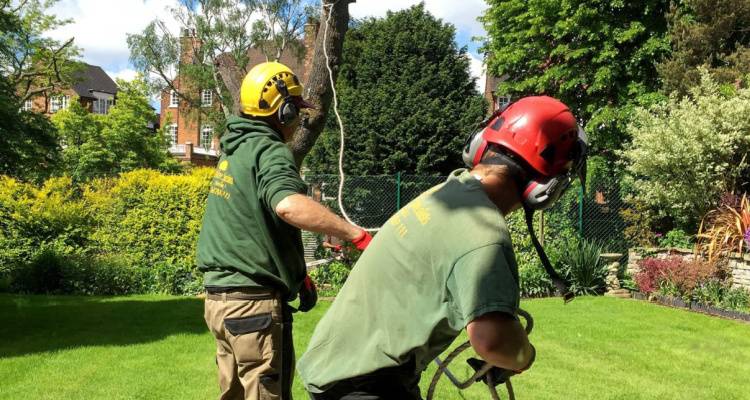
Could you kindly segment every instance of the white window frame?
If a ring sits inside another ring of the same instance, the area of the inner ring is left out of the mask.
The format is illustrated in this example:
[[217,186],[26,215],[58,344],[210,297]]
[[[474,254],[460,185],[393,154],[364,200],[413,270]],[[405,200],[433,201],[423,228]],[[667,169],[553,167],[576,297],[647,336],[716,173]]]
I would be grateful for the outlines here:
[[208,107],[212,106],[213,94],[213,92],[209,89],[203,89],[201,95],[201,103],[202,107]]
[[179,96],[178,96],[176,91],[175,90],[171,90],[170,93],[170,98],[169,107],[171,108],[175,108],[179,106]]
[[29,99],[25,100],[22,106],[22,110],[25,111],[29,112],[32,111],[33,105],[33,100]]
[[114,100],[110,98],[106,99],[94,99],[92,107],[93,113],[98,114],[108,114],[109,110],[114,104]]
[[52,96],[50,99],[50,112],[55,113],[61,110],[67,109],[69,106],[70,95],[59,95],[57,96]]
[[178,131],[178,125],[175,123],[171,123],[167,128],[167,135],[168,143],[170,147],[173,147],[177,145]]
[[213,128],[209,125],[203,125],[201,129],[200,136],[199,146],[209,151],[212,147],[213,136]]
[[504,96],[497,96],[496,101],[496,110],[502,109],[504,107],[511,103],[512,99],[511,96],[507,95],[502,95]]

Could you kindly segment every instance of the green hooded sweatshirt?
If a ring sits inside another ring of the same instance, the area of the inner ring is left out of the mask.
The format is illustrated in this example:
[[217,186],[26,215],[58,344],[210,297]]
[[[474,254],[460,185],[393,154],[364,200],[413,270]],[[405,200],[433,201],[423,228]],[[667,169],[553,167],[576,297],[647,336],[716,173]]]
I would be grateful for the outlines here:
[[231,116],[226,123],[227,131],[221,140],[222,155],[211,183],[197,249],[197,266],[204,274],[204,283],[207,288],[260,287],[280,290],[288,300],[293,300],[297,293],[306,273],[300,230],[288,224],[278,217],[274,211],[277,204],[288,195],[306,192],[306,186],[300,176],[290,150],[282,141],[280,135],[264,122]]

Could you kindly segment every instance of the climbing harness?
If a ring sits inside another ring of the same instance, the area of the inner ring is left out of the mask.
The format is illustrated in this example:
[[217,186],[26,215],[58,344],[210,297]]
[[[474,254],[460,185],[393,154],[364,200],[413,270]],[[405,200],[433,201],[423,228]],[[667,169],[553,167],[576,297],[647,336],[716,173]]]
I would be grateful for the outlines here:
[[[500,400],[492,375],[487,373],[494,367],[491,364],[487,363],[469,378],[463,381],[459,380],[448,368],[450,363],[456,359],[460,354],[471,347],[470,341],[466,341],[455,349],[442,361],[439,357],[434,360],[438,367],[430,383],[427,394],[426,400],[433,400],[438,383],[442,375],[445,374],[454,386],[461,390],[465,390],[484,376],[492,399],[495,400]],[[521,309],[517,309],[517,314],[526,320],[525,332],[529,335],[533,328],[533,319],[529,313]],[[515,396],[510,379],[507,379],[505,383],[509,398],[509,400],[515,400]]]

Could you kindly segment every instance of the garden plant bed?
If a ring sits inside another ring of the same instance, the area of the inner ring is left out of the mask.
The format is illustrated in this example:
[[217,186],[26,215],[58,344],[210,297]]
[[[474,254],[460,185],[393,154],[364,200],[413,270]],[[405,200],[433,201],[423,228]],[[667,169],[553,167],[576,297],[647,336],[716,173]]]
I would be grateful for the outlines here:
[[705,314],[742,321],[750,322],[750,313],[732,310],[727,310],[696,302],[686,303],[683,299],[668,296],[654,295],[649,296],[641,292],[632,292],[632,298],[639,300],[644,300],[671,307],[685,309]]

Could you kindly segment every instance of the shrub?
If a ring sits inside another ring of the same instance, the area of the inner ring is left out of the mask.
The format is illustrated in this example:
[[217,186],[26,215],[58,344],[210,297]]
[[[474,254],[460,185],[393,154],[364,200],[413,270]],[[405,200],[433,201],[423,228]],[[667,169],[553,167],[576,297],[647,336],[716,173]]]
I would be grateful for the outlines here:
[[17,181],[11,178],[0,176],[0,277],[8,281],[11,275],[17,277],[19,267],[27,271],[30,264],[51,256],[43,252],[53,248],[56,254],[72,255],[84,252],[93,228],[90,210],[82,202],[79,192],[68,177],[49,179],[40,187]]
[[558,268],[567,278],[570,282],[572,291],[577,294],[588,295],[601,293],[605,287],[605,279],[607,272],[607,265],[602,261],[600,257],[602,246],[594,241],[584,240],[580,241],[573,241],[569,242],[569,246],[560,253],[558,260]]
[[658,246],[662,248],[683,248],[683,249],[692,247],[692,241],[690,236],[686,234],[683,230],[677,229],[673,229],[666,233],[663,237],[659,238],[658,242]]
[[743,195],[740,201],[735,205],[727,204],[709,212],[702,223],[698,235],[699,239],[699,248],[703,254],[707,254],[709,260],[716,260],[722,256],[735,251],[741,254],[747,243],[750,243],[750,200],[748,200],[747,195]]
[[694,301],[706,305],[717,306],[721,304],[725,292],[727,288],[725,283],[718,279],[710,279],[699,284],[693,291],[692,297]]
[[725,293],[720,303],[722,308],[727,309],[739,311],[747,311],[750,306],[750,293],[746,290],[742,288],[729,288]]
[[158,263],[146,269],[143,273],[149,283],[146,287],[147,291],[153,293],[194,295],[203,291],[203,278],[202,273],[192,266],[192,264],[182,263],[175,264],[163,263]]
[[132,266],[125,260],[116,256],[95,256],[91,257],[77,257],[72,263],[68,264],[70,268],[65,270],[63,282],[63,292],[72,294],[93,295],[124,295],[144,292],[144,284],[147,278],[142,272]]
[[525,298],[542,297],[551,296],[554,292],[554,288],[547,274],[540,266],[533,265],[519,266],[519,275],[520,295]]
[[711,281],[718,279],[721,283],[722,279],[721,273],[716,264],[699,259],[693,260],[686,260],[677,256],[673,256],[664,259],[648,258],[644,259],[639,262],[640,271],[634,276],[640,290],[646,293],[651,293],[658,290],[662,294],[679,297],[688,301],[692,300],[695,288],[700,288],[696,295],[712,297],[712,291],[716,290]]
[[82,188],[66,177],[49,179],[40,188],[5,177],[0,177],[0,289],[39,293],[119,294],[147,291],[177,294],[192,294],[200,290],[203,278],[195,271],[194,254],[212,170],[198,167],[191,174],[171,176],[148,170],[139,170],[114,178],[94,180]]
[[349,266],[341,262],[333,261],[327,264],[323,264],[310,271],[310,275],[318,287],[319,295],[329,297],[337,295],[340,290],[343,286],[347,279],[351,270]]
[[103,179],[94,181],[86,190],[84,197],[86,202],[94,212],[97,229],[92,236],[92,244],[103,254],[116,255],[149,277],[148,291],[175,294],[192,294],[199,290],[201,277],[195,270],[195,249],[201,225],[212,170],[207,168],[197,168],[187,175],[166,175],[150,170],[139,170],[123,174],[117,180]]
[[143,292],[142,283],[144,279],[139,272],[120,260],[114,258],[92,257],[83,255],[67,254],[53,247],[45,247],[28,263],[22,265],[15,270],[10,280],[10,288],[17,292],[43,294],[119,295]]
[[634,277],[634,279],[640,291],[648,294],[654,292],[659,288],[659,284],[664,274],[664,270],[667,269],[669,264],[677,262],[676,258],[668,259],[644,258],[638,262],[639,270]]
[[658,217],[667,217],[673,220],[677,227],[690,231],[694,230],[703,215],[717,204],[721,194],[733,188],[737,179],[747,172],[747,163],[742,160],[750,151],[750,89],[740,89],[731,94],[722,93],[720,86],[704,70],[701,84],[692,90],[687,97],[681,98],[674,95],[666,102],[657,104],[647,109],[641,108],[636,110],[627,131],[633,139],[622,154],[625,159],[635,193],[635,199],[645,204]]
[[33,293],[44,294],[61,293],[63,286],[63,271],[70,269],[69,260],[61,254],[51,248],[45,248],[40,251],[27,263],[19,265],[12,273],[11,283],[11,287],[16,291],[24,293]]

